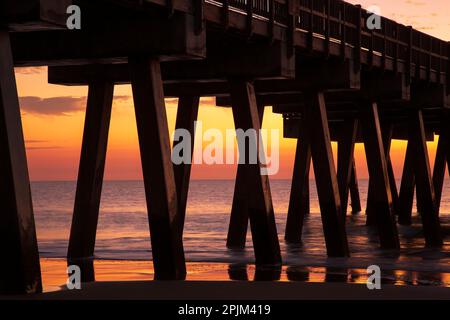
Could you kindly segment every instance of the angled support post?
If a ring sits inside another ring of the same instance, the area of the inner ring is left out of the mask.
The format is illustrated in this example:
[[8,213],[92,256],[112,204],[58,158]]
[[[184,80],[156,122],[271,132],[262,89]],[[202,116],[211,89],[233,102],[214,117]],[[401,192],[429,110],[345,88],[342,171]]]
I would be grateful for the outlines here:
[[38,293],[42,291],[39,256],[37,242],[32,202],[26,155],[16,83],[14,71],[14,66],[8,31],[0,29],[0,177],[0,198],[2,205],[0,216],[0,247],[3,261],[0,265],[0,293],[7,294]]
[[436,205],[436,209],[439,211],[442,194],[443,186],[444,182],[447,158],[446,155],[446,148],[448,143],[447,138],[442,130],[440,134],[437,147],[435,161],[433,171],[433,183],[435,191]]
[[387,158],[388,177],[390,182],[392,196],[392,200],[394,212],[395,215],[397,215],[398,205],[398,199],[399,197],[398,192],[395,175],[394,170],[392,165],[392,161],[390,156],[388,153]]
[[[189,156],[189,160],[191,160],[194,151],[195,131],[195,121],[197,121],[199,106],[199,96],[184,95],[179,97],[176,121],[176,130],[185,130],[189,133],[190,141],[189,140],[191,154]],[[181,232],[183,232],[186,213],[187,202],[191,170],[191,161],[187,163],[174,164],[174,173],[178,199],[177,198],[179,219],[181,226]],[[182,140],[173,142],[173,149],[175,149],[178,144],[187,142]]]
[[[247,231],[249,219],[247,191],[245,189],[245,171],[247,167],[243,164],[238,164],[234,190],[232,206],[230,218],[230,222],[227,237],[227,248],[244,248],[246,244]],[[264,105],[258,105],[258,114],[260,127],[262,126],[264,111]]]
[[295,158],[294,169],[292,181],[286,226],[285,233],[285,241],[292,243],[300,243],[302,238],[302,231],[304,218],[305,214],[309,213],[309,179],[311,160],[311,152],[310,139],[308,136],[308,125],[303,115],[300,121],[299,135],[298,137]]
[[349,187],[350,189],[351,206],[352,210],[352,214],[356,214],[360,212],[361,212],[361,205],[359,191],[357,175],[355,161],[353,158],[352,171],[352,173]]
[[373,202],[374,215],[380,239],[380,247],[388,249],[400,249],[399,239],[392,206],[392,196],[390,187],[385,153],[382,138],[377,103],[366,100],[361,103],[365,104],[362,106],[361,117],[367,164],[369,171],[369,175],[372,182],[373,192]]
[[429,162],[422,112],[421,110],[414,110],[411,115],[410,122],[409,133],[414,155],[413,160],[414,173],[415,173],[417,189],[417,199],[420,204],[419,212],[420,212],[426,244],[428,246],[441,246],[443,243],[439,218],[436,206],[434,189]]
[[156,280],[176,280],[185,279],[186,271],[182,237],[181,223],[178,208],[176,186],[171,155],[170,143],[159,60],[155,58],[138,58],[131,57],[129,61],[131,82],[132,86],[136,117],[142,165],[151,239],[153,260]]
[[[389,123],[382,127],[382,134],[383,144],[385,152],[386,158],[386,162],[391,193],[392,203],[392,207],[394,211],[395,215],[397,211],[398,201],[398,193],[393,169],[390,155],[391,141],[392,143],[393,125]],[[375,208],[373,207],[374,195],[375,189],[373,185],[373,181],[369,180],[369,187],[368,192],[367,207],[366,211],[367,215],[366,225],[370,226],[376,224],[375,216],[376,212]]]
[[412,221],[412,212],[416,179],[414,173],[413,165],[414,149],[410,138],[409,138],[407,146],[405,158],[403,168],[402,177],[399,195],[398,208],[398,223],[401,225],[411,225]]
[[358,120],[354,118],[352,119],[348,119],[344,122],[339,136],[338,149],[338,168],[337,173],[341,200],[342,214],[344,220],[347,213],[347,208],[349,193],[349,189],[351,181],[354,163],[354,149],[358,131]]
[[103,179],[106,155],[113,96],[114,85],[112,82],[98,81],[89,84],[85,122],[78,175],[74,209],[71,228],[67,258],[69,265],[74,264],[78,265],[81,269],[82,282],[95,281],[93,262],[97,227]]
[[227,236],[227,240],[226,244],[227,248],[244,248],[246,244],[247,231],[249,218],[248,211],[248,193],[244,190],[242,186],[245,185],[245,168],[243,164],[238,164],[235,183],[232,206],[231,210],[229,226]]
[[342,217],[341,203],[337,178],[331,146],[331,142],[324,95],[322,91],[305,92],[305,118],[308,125],[308,135],[310,138],[312,159],[316,182],[320,206],[323,227],[328,256],[335,257],[342,257],[349,256],[349,251],[345,226]]
[[442,195],[445,174],[446,166],[450,168],[450,129],[448,125],[450,118],[449,110],[445,110],[443,117],[437,149],[436,156],[433,173],[433,182],[435,191],[436,203],[437,210],[439,214],[439,212]]
[[382,134],[383,136],[383,143],[385,150],[387,167],[388,171],[388,175],[391,191],[393,208],[395,215],[397,211],[398,201],[398,194],[395,176],[390,155],[390,151],[392,143],[393,125],[389,123],[386,125]]
[[239,162],[245,166],[243,182],[245,186],[249,217],[255,255],[256,264],[260,265],[267,264],[281,264],[281,256],[270,189],[268,175],[261,175],[260,143],[259,139],[260,123],[255,93],[253,84],[248,81],[240,79],[230,79],[229,81],[232,104],[233,115],[238,139],[239,149],[241,149]]

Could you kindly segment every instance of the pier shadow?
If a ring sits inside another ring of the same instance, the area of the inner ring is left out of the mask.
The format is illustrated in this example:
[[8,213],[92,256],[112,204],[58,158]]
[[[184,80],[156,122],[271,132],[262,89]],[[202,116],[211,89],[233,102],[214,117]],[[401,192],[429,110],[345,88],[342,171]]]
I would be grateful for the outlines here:
[[247,269],[247,265],[245,264],[230,264],[228,267],[228,273],[230,280],[241,281],[248,281],[249,279]]
[[333,267],[329,267],[325,268],[325,282],[327,283],[336,282],[343,283],[347,283],[348,281],[348,269]]
[[279,281],[281,278],[282,268],[281,264],[276,266],[256,266],[255,272],[254,281]]
[[[278,281],[281,279],[282,269],[281,265],[266,265],[262,266],[255,266],[255,271],[253,281]],[[244,264],[230,264],[228,267],[228,273],[230,280],[245,281],[249,281],[250,279],[248,269],[248,265]]]
[[309,272],[308,268],[304,267],[295,267],[289,266],[286,270],[287,279],[290,281],[303,282],[308,282],[310,279]]

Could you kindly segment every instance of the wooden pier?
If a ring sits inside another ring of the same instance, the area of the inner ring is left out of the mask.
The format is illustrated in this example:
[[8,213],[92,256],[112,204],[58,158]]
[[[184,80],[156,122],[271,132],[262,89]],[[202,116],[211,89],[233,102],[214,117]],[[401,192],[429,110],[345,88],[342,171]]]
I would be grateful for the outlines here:
[[[0,245],[6,262],[0,265],[0,292],[9,293],[39,292],[42,287],[27,165],[13,66],[48,66],[48,82],[62,85],[85,85],[89,87],[85,125],[68,255],[69,262],[82,265],[84,281],[93,281],[92,266],[114,85],[128,83],[132,85],[144,179],[156,279],[184,279],[186,275],[182,238],[190,174],[190,164],[172,165],[164,97],[179,97],[176,127],[186,129],[193,134],[200,96],[216,96],[218,105],[231,106],[236,129],[260,129],[265,105],[284,117],[284,137],[298,139],[285,239],[290,242],[301,242],[303,218],[309,211],[309,170],[312,161],[328,256],[345,257],[350,256],[345,227],[349,193],[353,212],[361,211],[353,153],[355,143],[364,143],[370,178],[366,223],[376,226],[381,248],[400,250],[397,223],[410,224],[415,186],[419,196],[417,200],[427,246],[440,246],[443,242],[438,215],[446,164],[450,162],[449,102],[450,82],[450,44],[441,40],[382,17],[380,30],[369,30],[365,24],[370,12],[340,0],[27,0],[19,1],[5,0],[0,6],[0,195]],[[268,177],[260,174],[259,158],[257,164],[240,164],[238,168],[227,245],[231,247],[244,247],[249,221],[253,242],[256,264],[282,264]],[[396,190],[389,150],[392,139],[408,140],[408,145],[400,190]],[[72,4],[80,5],[82,13],[82,30],[68,30],[66,8]],[[440,134],[436,166],[431,171],[426,142]],[[330,141],[338,141],[338,164],[335,168]]]

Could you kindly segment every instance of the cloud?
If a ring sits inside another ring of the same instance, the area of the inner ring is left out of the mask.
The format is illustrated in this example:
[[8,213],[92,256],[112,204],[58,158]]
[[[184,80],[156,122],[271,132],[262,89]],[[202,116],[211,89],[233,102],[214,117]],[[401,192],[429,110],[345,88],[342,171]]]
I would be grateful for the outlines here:
[[165,106],[167,107],[171,107],[171,108],[179,106],[178,105],[178,98],[165,98]]
[[60,149],[63,147],[55,146],[44,146],[40,147],[38,146],[34,147],[32,146],[30,147],[26,147],[27,150],[47,150]]
[[[215,107],[216,105],[216,101],[215,97],[201,97],[199,105],[202,107]],[[179,99],[177,98],[165,98],[165,106],[168,108],[176,108],[178,105]]]
[[[84,111],[86,107],[87,99],[86,97],[80,97],[66,96],[60,97],[42,98],[34,96],[24,96],[20,98],[20,104],[22,112],[26,114],[31,114],[45,116],[68,116],[75,113]],[[126,95],[118,95],[113,97],[116,104],[124,104],[133,103],[132,96]],[[215,97],[202,97],[200,103],[201,107],[215,107]],[[178,98],[166,98],[165,101],[166,107],[177,107],[178,103]]]
[[200,106],[207,107],[216,107],[216,98],[214,97],[202,97],[200,100]]
[[15,73],[20,74],[28,75],[35,74],[40,74],[47,71],[47,67],[18,67],[16,68],[15,69]]
[[28,139],[24,141],[26,142],[24,143],[28,144],[43,143],[49,142],[46,140],[30,140]]
[[26,149],[29,150],[42,150],[55,149],[59,149],[63,147],[58,146],[48,145],[44,145],[47,144],[51,141],[45,140],[25,140]]
[[415,6],[422,6],[427,5],[427,3],[420,1],[406,0],[405,3]]
[[85,110],[86,102],[86,97],[76,97],[68,96],[62,97],[42,98],[34,96],[25,96],[20,98],[20,105],[23,112],[32,114],[50,116],[66,116],[78,112]]
[[132,100],[132,96],[128,95],[115,95],[114,98],[114,102],[117,103],[127,103],[131,101]]

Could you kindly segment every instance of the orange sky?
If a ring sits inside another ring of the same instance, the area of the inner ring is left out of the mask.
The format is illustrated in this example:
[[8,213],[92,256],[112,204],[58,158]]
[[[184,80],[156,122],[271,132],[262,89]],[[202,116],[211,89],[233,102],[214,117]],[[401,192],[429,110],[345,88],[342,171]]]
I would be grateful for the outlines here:
[[[66,87],[47,84],[45,68],[17,68],[16,73],[19,92],[21,99],[22,116],[31,180],[76,180],[82,136],[87,87]],[[135,121],[130,86],[116,86],[108,148],[105,178],[110,180],[121,179],[141,179],[141,170]],[[448,18],[449,0],[402,0],[394,1],[390,0],[368,1],[348,1],[361,4],[365,7],[372,5],[379,5],[382,14],[405,24],[410,24],[417,28],[443,39],[450,40],[450,19]],[[213,98],[203,98],[198,119],[202,120],[204,129],[215,128],[222,130],[234,128],[231,110],[215,107]],[[193,165],[193,179],[222,179],[234,178],[235,166],[221,166]],[[293,139],[281,139],[280,144],[281,157],[279,174],[271,178],[291,178],[295,144]],[[391,153],[395,169],[399,178],[404,155],[405,143],[394,141]],[[270,108],[266,108],[263,127],[282,129],[282,115],[272,114]],[[367,177],[363,146],[359,144],[356,149],[356,156],[359,178]],[[167,109],[170,131],[174,127],[176,112],[176,101],[170,99]],[[429,143],[430,154],[433,161],[436,143]]]

